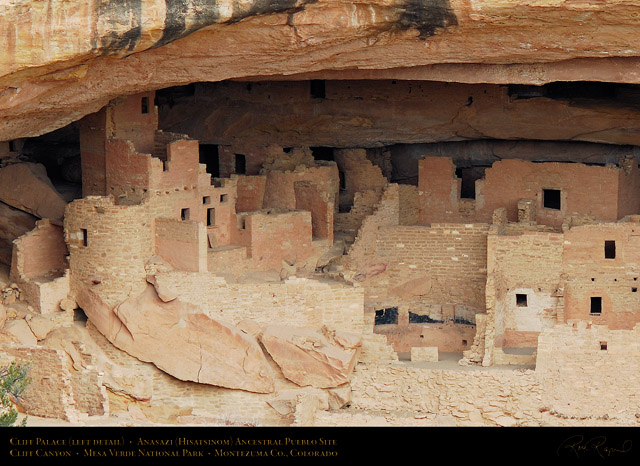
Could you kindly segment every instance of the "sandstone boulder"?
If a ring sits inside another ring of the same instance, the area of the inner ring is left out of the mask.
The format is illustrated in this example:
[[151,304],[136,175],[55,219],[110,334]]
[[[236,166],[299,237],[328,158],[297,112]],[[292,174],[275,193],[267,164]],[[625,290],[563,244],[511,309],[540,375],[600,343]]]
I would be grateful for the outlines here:
[[41,164],[27,163],[17,163],[0,168],[0,200],[5,203],[16,208],[32,214],[40,218],[47,218],[54,222],[62,222],[66,202],[53,186],[47,175],[45,167]]
[[12,251],[13,247],[12,242],[17,238],[32,230],[35,226],[37,218],[29,213],[14,208],[0,201],[0,262],[11,265]]
[[270,325],[264,331],[261,340],[268,352],[281,369],[286,378],[301,386],[311,386],[317,388],[325,388],[336,387],[349,381],[352,372],[357,361],[359,350],[358,346],[344,348],[335,340],[331,340],[321,331],[305,328],[297,328],[280,325]]
[[176,299],[166,303],[159,298],[153,286],[149,284],[142,294],[129,298],[112,310],[101,301],[96,294],[86,290],[78,296],[78,302],[94,325],[116,346],[143,361],[151,362],[162,370],[179,379],[260,393],[271,393],[274,389],[274,383],[270,367],[257,341],[252,337],[232,325],[213,319],[202,313],[194,306]]
[[38,341],[45,339],[50,332],[55,328],[56,324],[50,319],[44,316],[36,315],[32,316],[30,315],[26,321],[33,334],[34,334]]
[[10,320],[6,322],[3,331],[9,334],[17,339],[22,345],[27,346],[37,346],[37,338],[31,330],[25,320],[21,319],[17,319],[15,320]]

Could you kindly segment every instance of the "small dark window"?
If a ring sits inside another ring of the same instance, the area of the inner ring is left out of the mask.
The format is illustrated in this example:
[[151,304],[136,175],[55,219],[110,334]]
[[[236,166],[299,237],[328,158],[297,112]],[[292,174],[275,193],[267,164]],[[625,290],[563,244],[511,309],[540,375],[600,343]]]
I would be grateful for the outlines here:
[[463,199],[476,199],[475,182],[478,178],[473,176],[473,170],[467,169],[457,168],[455,172],[456,176],[461,180],[461,186],[460,197]]
[[292,149],[291,147],[283,147],[283,153],[291,153]]
[[345,172],[341,171],[339,171],[339,189],[342,191],[346,191],[346,179]]
[[209,204],[211,203],[211,199],[210,196],[204,196],[203,199],[203,204]]
[[591,301],[590,314],[595,315],[600,315],[602,311],[602,298],[600,297],[591,297]]
[[227,194],[224,194],[220,195],[220,203],[224,203],[227,202],[228,198],[228,196]]
[[210,144],[199,144],[199,164],[206,164],[206,172],[212,175],[212,178],[216,178],[220,177],[220,171],[219,152],[218,145]]
[[88,246],[88,233],[87,229],[82,229],[82,232],[83,246],[86,247]]
[[314,160],[331,161],[335,160],[334,152],[334,148],[330,147],[323,147],[317,146],[315,147],[310,147]]
[[235,154],[235,173],[238,174],[245,174],[246,172],[246,156],[242,154]]
[[615,259],[616,255],[616,246],[615,241],[605,241],[604,248],[605,259]]
[[148,97],[142,97],[141,102],[141,113],[144,114],[148,114],[149,112],[149,101]]
[[634,293],[636,293],[638,289],[639,288],[634,287],[630,290]]
[[375,311],[375,325],[397,324],[398,318],[398,310],[396,306],[391,308],[387,308]]
[[607,351],[608,347],[608,346],[606,341],[601,341],[600,344],[600,349],[603,351]]
[[310,80],[310,93],[312,98],[326,98],[325,80]]
[[207,226],[214,226],[215,224],[215,210],[214,208],[210,208],[208,209],[207,210]]
[[10,152],[14,152],[15,150],[15,146],[14,141],[9,141],[9,150]]
[[241,229],[244,230],[246,229],[246,219],[247,218],[243,217],[241,219]]
[[462,340],[462,344],[463,346],[467,346],[468,343],[467,340]]
[[519,307],[527,307],[527,295],[525,294],[516,294],[516,305]]
[[548,209],[559,210],[561,209],[561,191],[557,189],[543,189],[543,207]]
[[181,218],[184,222],[185,221],[190,219],[190,209],[188,208],[183,208],[185,209],[181,209]]

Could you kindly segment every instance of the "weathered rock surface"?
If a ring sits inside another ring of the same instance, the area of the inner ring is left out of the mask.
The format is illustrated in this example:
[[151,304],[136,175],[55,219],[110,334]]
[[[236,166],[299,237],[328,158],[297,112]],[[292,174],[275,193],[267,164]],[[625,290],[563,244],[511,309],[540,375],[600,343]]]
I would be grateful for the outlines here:
[[0,262],[9,265],[11,264],[12,251],[13,247],[12,242],[17,238],[32,230],[35,226],[37,218],[29,213],[13,208],[0,201]]
[[35,315],[31,316],[31,314],[26,321],[33,334],[34,334],[38,341],[45,339],[50,332],[55,328],[56,324],[52,320],[45,316]]
[[15,320],[10,320],[6,322],[3,331],[4,332],[9,334],[16,338],[22,345],[29,346],[33,346],[37,345],[37,338],[31,330],[25,320],[21,319],[17,319]]
[[[493,85],[473,85],[456,83],[388,80],[384,81],[334,81],[325,83],[326,95],[323,99],[309,99],[307,82],[283,82],[254,84],[248,92],[246,82],[196,83],[196,95],[177,98],[168,106],[163,107],[161,126],[174,132],[187,133],[198,140],[215,140],[221,144],[242,140],[258,144],[347,147],[366,147],[404,143],[431,143],[441,141],[484,140],[509,140],[584,141],[640,145],[640,114],[635,90],[622,88],[586,86],[572,98],[558,90],[546,94],[540,89],[537,95],[518,97],[516,88]],[[364,154],[353,165],[363,164]],[[606,89],[608,96],[596,95]],[[366,186],[360,186],[355,191],[363,191]]]
[[288,327],[283,325],[269,325],[262,334],[261,341],[271,356],[281,369],[286,378],[301,386],[311,386],[317,388],[325,388],[336,387],[348,382],[357,361],[359,337],[341,332],[336,336],[329,338],[321,332],[313,329]]
[[25,163],[19,163],[6,166],[0,169],[0,200],[5,203],[16,208],[32,214],[40,218],[47,218],[54,222],[62,222],[66,201],[55,189],[48,178],[45,167],[41,164]]
[[636,32],[637,0],[604,0],[599,2],[545,1],[463,1],[369,0],[355,3],[338,0],[234,1],[202,2],[198,0],[83,3],[54,0],[39,3],[16,1],[0,5],[0,35],[5,38],[0,64],[0,141],[46,133],[98,110],[115,96],[173,85],[257,76],[333,79],[423,79],[466,82],[537,83],[565,80],[640,82],[640,38]]
[[78,350],[79,345],[85,348],[87,353],[91,354],[94,363],[98,370],[104,374],[102,383],[113,392],[122,394],[141,401],[149,401],[152,396],[152,380],[139,374],[136,370],[115,363],[100,347],[92,338],[86,328],[78,325],[57,328],[47,335],[46,339],[41,342],[42,346],[63,351],[71,358],[71,364],[75,370],[85,369],[87,364],[85,358]]
[[152,285],[148,285],[142,294],[128,299],[112,310],[102,302],[96,294],[86,290],[78,296],[78,302],[94,325],[116,346],[141,360],[154,363],[158,368],[180,379],[261,393],[271,393],[274,389],[274,382],[266,357],[255,339],[231,325],[211,319],[192,306],[177,299],[167,302],[161,301]]
[[0,305],[0,331],[2,330],[4,326],[7,319],[7,313],[5,308],[1,303]]

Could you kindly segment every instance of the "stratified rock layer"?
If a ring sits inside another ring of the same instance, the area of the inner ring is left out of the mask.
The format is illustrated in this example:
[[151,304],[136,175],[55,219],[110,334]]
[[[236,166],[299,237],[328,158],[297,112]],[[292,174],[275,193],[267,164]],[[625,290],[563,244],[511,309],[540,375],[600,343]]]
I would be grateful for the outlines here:
[[20,0],[0,5],[0,36],[5,40],[0,62],[0,140],[44,134],[100,109],[113,97],[198,81],[214,81],[252,77],[308,79],[399,79],[538,84],[553,81],[585,80],[640,83],[640,37],[637,33],[637,0],[605,0],[598,2],[489,0],[476,3],[464,0],[368,0],[348,3],[342,0],[213,1],[193,0],[142,0],[130,2],[70,2],[63,0],[36,2]]

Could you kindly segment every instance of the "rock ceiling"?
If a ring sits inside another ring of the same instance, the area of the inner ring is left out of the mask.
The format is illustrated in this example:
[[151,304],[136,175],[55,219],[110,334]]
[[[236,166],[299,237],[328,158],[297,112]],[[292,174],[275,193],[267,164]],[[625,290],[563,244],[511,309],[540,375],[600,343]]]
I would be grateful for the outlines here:
[[404,79],[484,83],[541,84],[554,81],[599,81],[629,83],[640,83],[640,35],[637,27],[639,0],[606,0],[595,2],[569,0],[364,0],[356,2],[341,0],[131,0],[123,1],[11,0],[0,5],[0,36],[5,46],[0,58],[0,141],[48,133],[95,111],[117,96],[194,82],[236,79]]

